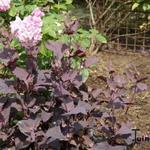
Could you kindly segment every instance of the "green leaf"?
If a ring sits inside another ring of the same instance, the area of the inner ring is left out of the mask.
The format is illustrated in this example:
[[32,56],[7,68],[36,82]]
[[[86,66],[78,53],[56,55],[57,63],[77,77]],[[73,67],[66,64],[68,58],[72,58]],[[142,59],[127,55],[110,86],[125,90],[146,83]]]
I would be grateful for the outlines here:
[[66,0],[66,2],[65,3],[69,5],[70,4],[72,4],[73,0]]
[[49,57],[52,57],[53,54],[52,51],[47,50],[46,46],[45,48],[45,43],[46,42],[42,41],[40,47],[40,52],[43,56],[51,58]]
[[4,47],[4,45],[2,44],[0,44],[0,49],[3,49]]
[[143,7],[144,12],[145,11],[150,10],[150,5],[148,4],[144,4]]
[[88,79],[89,75],[89,70],[85,68],[81,70],[81,74],[83,78],[83,82],[84,82]]
[[13,17],[16,16],[16,15],[18,11],[16,6],[15,8],[14,4],[9,11],[9,15]]
[[102,43],[107,43],[107,39],[102,35],[101,34],[97,34],[96,37],[97,40]]
[[25,11],[30,12],[31,12],[38,6],[34,5],[26,5],[25,7]]
[[66,4],[61,3],[63,4],[58,3],[60,4],[55,4],[53,7],[57,10],[67,10],[67,8]]
[[80,68],[80,62],[76,59],[72,59],[71,63],[71,67],[74,69],[75,68]]
[[94,37],[92,36],[96,37],[97,40],[102,43],[107,43],[107,39],[95,29],[91,29],[90,31],[91,33],[91,37]]
[[54,3],[54,0],[48,0],[49,2]]
[[132,10],[134,10],[141,4],[137,3],[134,3],[132,6]]
[[10,45],[11,48],[20,48],[21,46],[20,41],[19,43],[18,39],[13,39]]
[[68,35],[62,34],[64,35],[60,36],[59,41],[64,43],[68,44],[69,40],[70,42],[70,37]]
[[90,46],[90,40],[86,38],[87,39],[81,39],[83,40],[79,41],[82,47],[87,48]]
[[46,56],[46,49],[45,51],[46,48],[44,42],[41,42],[40,49],[40,53],[45,56]]
[[84,37],[89,38],[89,37],[91,33],[90,32],[81,28],[77,30],[79,31],[77,32],[81,35],[80,36]]
[[90,31],[92,35],[97,35],[99,32],[95,29],[91,29]]
[[44,36],[44,34],[48,35],[53,38],[57,38],[57,36],[58,30],[62,27],[58,27],[57,24],[59,22],[59,18],[58,15],[52,14],[43,18],[43,23],[42,32]]

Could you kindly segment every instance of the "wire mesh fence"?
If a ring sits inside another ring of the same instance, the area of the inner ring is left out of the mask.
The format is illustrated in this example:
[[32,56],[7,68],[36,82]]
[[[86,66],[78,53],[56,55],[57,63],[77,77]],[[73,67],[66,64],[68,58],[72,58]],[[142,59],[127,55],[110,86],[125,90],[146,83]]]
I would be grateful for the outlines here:
[[146,24],[148,23],[148,19],[147,19],[150,14],[150,12],[131,12],[129,16],[118,28],[113,31],[113,30],[110,31],[111,33],[110,41],[112,41],[113,47],[117,48],[117,50],[121,50],[119,49],[121,48],[129,50],[132,50],[136,52],[137,51],[146,51],[150,52],[150,29],[147,28],[147,29],[140,28],[140,27],[143,23]]

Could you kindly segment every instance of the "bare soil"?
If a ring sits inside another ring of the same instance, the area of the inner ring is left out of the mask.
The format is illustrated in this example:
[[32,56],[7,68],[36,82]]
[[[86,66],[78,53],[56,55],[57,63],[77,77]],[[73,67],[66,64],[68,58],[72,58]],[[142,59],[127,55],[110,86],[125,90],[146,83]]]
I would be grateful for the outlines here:
[[[148,79],[146,81],[149,90],[139,97],[137,97],[135,101],[135,105],[130,108],[128,114],[130,119],[136,128],[140,129],[139,136],[149,135],[150,138],[150,54],[132,53],[122,53],[122,54],[106,52],[100,52],[98,55],[99,60],[96,66],[96,67],[91,70],[91,76],[89,80],[88,79],[88,84],[93,87],[97,87],[101,86],[101,83],[96,77],[100,75],[102,75],[107,72],[105,71],[109,63],[111,62],[113,66],[113,68],[119,72],[123,72],[126,67],[128,67],[129,64],[132,64],[136,66],[137,70],[142,77],[148,77]],[[150,141],[148,142],[144,142],[140,145],[135,145],[134,150],[150,150]]]

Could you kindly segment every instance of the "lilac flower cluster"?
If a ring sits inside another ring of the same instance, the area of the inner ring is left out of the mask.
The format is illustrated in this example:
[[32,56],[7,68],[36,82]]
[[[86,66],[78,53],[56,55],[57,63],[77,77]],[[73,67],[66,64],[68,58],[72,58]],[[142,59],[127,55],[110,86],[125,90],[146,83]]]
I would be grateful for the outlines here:
[[4,12],[8,10],[10,7],[10,1],[12,0],[0,0],[0,12]]
[[28,49],[32,48],[38,44],[42,37],[41,30],[42,25],[42,21],[41,17],[45,15],[44,14],[39,8],[36,8],[32,13],[32,14],[26,17],[22,20],[17,16],[15,21],[11,22],[10,25],[12,34],[17,38],[18,38],[22,45],[23,46]]

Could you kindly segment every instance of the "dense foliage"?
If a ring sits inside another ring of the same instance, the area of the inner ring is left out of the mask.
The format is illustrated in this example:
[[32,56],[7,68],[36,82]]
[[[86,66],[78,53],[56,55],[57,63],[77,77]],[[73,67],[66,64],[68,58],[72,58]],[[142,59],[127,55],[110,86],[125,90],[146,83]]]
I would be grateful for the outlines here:
[[150,1],[148,0],[135,0],[133,1],[132,10],[135,11],[142,11],[147,12],[147,21],[144,21],[142,25],[140,25],[140,28],[143,30],[149,29],[150,27],[150,14],[149,16],[150,8]]
[[148,0],[133,0],[133,3],[132,10],[139,9],[141,9],[145,11],[149,11],[150,9],[150,1]]
[[[108,67],[108,76],[99,76],[97,80],[101,80],[104,84],[103,88],[97,89],[90,88],[85,83],[89,75],[88,68],[97,62],[97,58],[93,56],[88,56],[86,51],[90,44],[90,38],[94,38],[106,44],[106,38],[100,34],[97,30],[93,29],[89,31],[80,28],[78,19],[72,18],[67,15],[67,10],[71,5],[71,0],[60,1],[56,4],[53,0],[48,1],[36,0],[32,3],[26,0],[24,1],[12,1],[10,10],[1,16],[4,19],[2,33],[2,48],[0,54],[0,59],[2,67],[2,72],[0,82],[0,148],[5,149],[13,148],[18,150],[23,149],[44,149],[69,150],[73,149],[88,150],[92,149],[97,150],[101,149],[120,150],[133,144],[131,126],[129,122],[121,122],[118,118],[119,111],[127,114],[130,105],[134,104],[135,95],[147,89],[147,85],[143,81],[147,78],[141,78],[132,68],[127,70],[121,75],[117,74],[111,66]],[[11,34],[8,28],[11,23]],[[18,14],[17,19],[13,18]],[[40,10],[40,5],[42,9]]]

